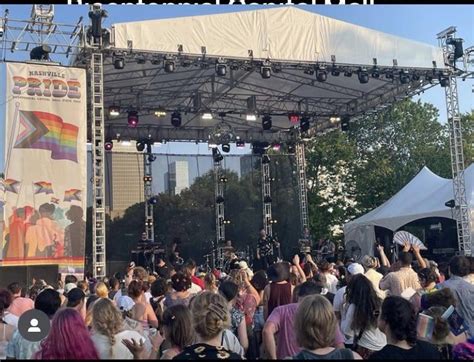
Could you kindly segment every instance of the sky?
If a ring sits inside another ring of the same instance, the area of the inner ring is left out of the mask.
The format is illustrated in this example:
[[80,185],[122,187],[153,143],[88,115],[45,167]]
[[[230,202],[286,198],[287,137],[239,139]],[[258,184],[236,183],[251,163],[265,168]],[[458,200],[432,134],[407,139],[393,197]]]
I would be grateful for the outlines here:
[[[357,6],[347,5],[343,6],[329,5],[303,5],[302,8],[322,15],[413,40],[433,45],[438,45],[436,37],[437,33],[453,25],[457,27],[457,36],[465,39],[464,48],[474,45],[474,5],[391,5]],[[105,5],[109,17],[105,21],[106,28],[114,23],[143,20],[223,13],[274,7],[257,5],[218,5]],[[81,6],[55,5],[55,22],[75,24],[80,16],[84,16],[84,22],[88,22],[88,6]],[[210,154],[205,144],[168,143],[165,147],[155,148],[155,152],[161,153]],[[446,119],[446,109],[444,89],[438,86],[427,91],[419,97],[422,101],[434,104],[440,111],[439,121],[444,123]],[[458,81],[458,87],[460,108],[461,112],[471,111],[474,107],[472,88],[474,80],[470,79],[464,82]],[[31,11],[31,5],[0,5],[1,15],[7,7],[10,13],[10,18],[21,19],[28,19]],[[7,53],[8,60],[25,60],[29,55],[25,53]],[[0,150],[3,150],[3,132],[4,114],[0,111]],[[4,84],[5,82],[3,65],[0,74],[0,96],[5,94]],[[239,150],[232,148],[231,154],[248,153],[250,148]],[[3,157],[0,157],[0,170],[3,170]],[[4,104],[4,100],[0,99],[0,105]]]

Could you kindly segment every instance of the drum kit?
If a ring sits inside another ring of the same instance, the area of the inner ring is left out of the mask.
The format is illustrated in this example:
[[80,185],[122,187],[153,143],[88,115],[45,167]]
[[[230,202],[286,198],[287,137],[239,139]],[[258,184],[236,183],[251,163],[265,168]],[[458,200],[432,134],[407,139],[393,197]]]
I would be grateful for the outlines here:
[[209,272],[213,269],[217,269],[227,274],[229,273],[232,268],[232,265],[241,261],[245,261],[250,266],[250,256],[249,247],[247,247],[247,251],[236,251],[233,247],[225,246],[219,246],[213,249],[211,253],[204,255],[205,263],[201,268]]

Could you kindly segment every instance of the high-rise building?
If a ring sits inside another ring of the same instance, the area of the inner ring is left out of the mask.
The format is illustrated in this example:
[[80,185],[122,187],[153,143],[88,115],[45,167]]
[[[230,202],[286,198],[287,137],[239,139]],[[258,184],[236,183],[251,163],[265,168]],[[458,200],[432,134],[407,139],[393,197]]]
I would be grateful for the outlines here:
[[189,178],[189,168],[188,161],[174,161],[169,166],[169,172],[165,173],[164,177],[165,179],[165,191],[170,193],[174,195],[180,194],[182,190],[190,187]]

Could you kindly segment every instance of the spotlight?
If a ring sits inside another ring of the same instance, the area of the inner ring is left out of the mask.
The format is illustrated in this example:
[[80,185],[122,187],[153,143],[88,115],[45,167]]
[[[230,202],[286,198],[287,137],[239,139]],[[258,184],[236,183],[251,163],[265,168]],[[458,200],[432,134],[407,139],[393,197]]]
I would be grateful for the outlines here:
[[158,201],[156,197],[152,196],[154,197],[151,197],[148,201],[149,204],[152,205],[156,205]]
[[263,155],[262,157],[262,161],[260,161],[264,164],[268,164],[270,163],[270,159],[268,155]]
[[327,72],[325,67],[319,66],[316,75],[316,79],[320,82],[325,82],[327,79]]
[[164,69],[166,73],[173,73],[175,70],[175,62],[173,60],[169,59],[165,59],[164,65]]
[[364,68],[360,68],[358,72],[358,77],[359,81],[361,84],[365,84],[369,82],[369,75],[366,69]]
[[255,121],[257,120],[257,116],[254,114],[247,114],[246,116],[246,120],[249,121]]
[[146,142],[143,140],[138,140],[136,143],[136,148],[138,152],[143,152],[146,146]]
[[212,148],[212,153],[214,162],[219,162],[223,160],[223,156],[222,155],[219,151],[217,147],[216,148]]
[[263,66],[262,66],[260,70],[261,76],[264,79],[269,79],[271,76],[271,67],[267,65]]
[[155,116],[159,118],[165,117],[166,115],[167,114],[165,109],[161,107],[159,107],[154,113]]
[[300,131],[303,132],[307,132],[309,130],[310,126],[310,118],[306,116],[304,116],[301,118],[300,125]]
[[281,144],[278,142],[274,142],[272,145],[272,147],[273,151],[277,151],[276,152],[280,151],[281,147]]
[[269,223],[272,224],[276,224],[277,222],[277,220],[269,220]]
[[344,72],[344,76],[347,77],[352,77],[352,72],[351,70],[347,70]]
[[295,124],[299,122],[300,120],[300,116],[298,114],[294,113],[290,113],[288,116],[290,123]]
[[409,72],[407,70],[403,70],[401,71],[400,72],[400,80],[401,84],[405,84],[409,83],[410,79]]
[[111,151],[113,148],[113,144],[111,140],[109,140],[105,142],[104,145],[104,149],[107,151]]
[[347,116],[345,116],[341,118],[341,131],[345,132],[349,130],[350,118]]
[[239,70],[240,66],[239,67],[239,63],[235,62],[233,62],[230,67],[232,71],[236,71]]
[[308,68],[304,70],[304,73],[310,75],[314,75],[315,72],[313,68]]
[[455,203],[454,199],[452,199],[448,201],[445,204],[445,206],[451,208],[451,209],[455,207]]
[[138,112],[136,111],[129,111],[128,114],[128,123],[129,127],[135,128],[137,125],[139,121]]
[[329,118],[331,124],[335,124],[341,121],[341,118],[337,116],[332,116],[331,118],[330,116],[330,120]]
[[444,77],[440,77],[439,79],[441,87],[445,87],[449,86],[449,78]]
[[174,127],[178,127],[177,128],[181,126],[182,120],[181,114],[178,112],[173,112],[171,116],[171,123]]
[[227,68],[226,64],[222,63],[217,63],[216,66],[216,72],[217,76],[222,77],[224,77],[226,74]]
[[264,115],[262,118],[262,126],[263,130],[270,130],[272,127],[272,119],[270,115]]
[[332,76],[336,76],[336,77],[340,75],[341,70],[337,66],[333,66],[331,70],[331,74]]
[[245,146],[245,142],[240,140],[236,141],[236,147],[239,148],[244,148]]
[[115,57],[114,60],[114,68],[118,70],[124,69],[125,63],[125,61],[123,57]]
[[49,54],[52,50],[51,47],[45,44],[40,46],[39,46],[32,49],[30,53],[30,60],[50,61]]
[[378,67],[373,67],[371,74],[372,78],[378,79],[380,76],[380,71]]
[[221,204],[224,203],[224,199],[223,196],[217,196],[216,198],[216,202],[217,204]]
[[272,202],[272,198],[269,196],[265,196],[264,199],[264,203],[270,203]]
[[228,178],[224,176],[220,177],[219,181],[223,183],[224,183],[228,182]]
[[148,227],[152,227],[153,225],[153,220],[151,219],[147,219],[145,223],[145,226]]
[[288,143],[287,146],[288,153],[293,154],[296,152],[296,145],[293,143]]
[[143,179],[143,181],[147,183],[152,182],[152,176],[144,176]]
[[394,77],[393,71],[389,70],[388,69],[385,73],[385,78],[388,79],[393,79]]
[[226,153],[229,153],[230,151],[230,144],[222,144],[222,151]]
[[230,224],[231,223],[230,220],[220,219],[220,221],[219,221],[221,225],[224,224]]
[[112,106],[109,107],[109,116],[114,117],[116,117],[120,115],[120,108],[117,106],[112,105]]
[[433,80],[433,75],[431,74],[426,74],[425,79],[426,81],[431,83]]
[[213,117],[212,113],[206,112],[207,113],[203,113],[201,117],[201,119],[206,120],[212,120],[213,118]]

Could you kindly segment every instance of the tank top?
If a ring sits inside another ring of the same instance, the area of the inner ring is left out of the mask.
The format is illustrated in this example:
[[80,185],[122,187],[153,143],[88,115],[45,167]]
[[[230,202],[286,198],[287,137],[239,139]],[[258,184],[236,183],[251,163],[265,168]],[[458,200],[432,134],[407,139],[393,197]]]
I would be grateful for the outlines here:
[[354,359],[354,356],[352,350],[345,348],[341,349],[336,349],[324,355],[318,355],[311,352],[307,350],[302,350],[296,355],[292,357],[292,359],[303,360],[326,360],[330,359],[341,360],[350,360]]
[[270,284],[270,294],[268,302],[268,317],[274,309],[279,306],[285,305],[291,303],[291,283],[287,282],[283,284],[274,283]]

